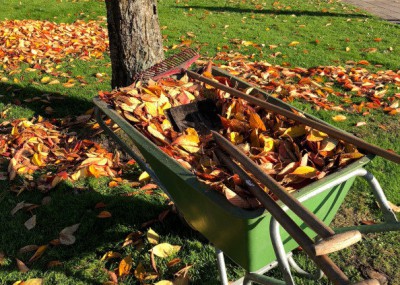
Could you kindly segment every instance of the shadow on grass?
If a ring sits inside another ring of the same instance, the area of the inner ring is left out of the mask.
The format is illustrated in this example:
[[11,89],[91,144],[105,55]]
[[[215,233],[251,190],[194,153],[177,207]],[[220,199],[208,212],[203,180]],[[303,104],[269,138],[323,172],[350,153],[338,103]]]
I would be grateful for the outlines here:
[[[1,207],[0,214],[1,233],[0,240],[0,249],[12,262],[7,266],[3,266],[0,280],[6,276],[8,282],[27,278],[19,272],[15,263],[15,257],[26,262],[31,272],[35,272],[36,277],[56,278],[55,282],[62,282],[88,284],[98,284],[107,279],[102,271],[103,266],[99,259],[109,250],[120,252],[123,256],[127,255],[126,250],[134,250],[132,249],[122,248],[121,244],[129,233],[137,231],[147,232],[143,224],[158,218],[159,214],[169,208],[160,194],[125,196],[126,189],[118,188],[109,189],[103,186],[103,192],[91,190],[91,188],[102,188],[92,181],[93,185],[84,190],[65,184],[60,186],[45,195],[36,190],[23,192],[19,197],[9,193],[0,202]],[[197,240],[202,239],[199,235],[181,222],[177,214],[169,213],[162,222],[156,221],[150,226],[164,239],[168,237],[179,239]],[[34,252],[22,254],[18,252],[20,248],[30,244],[43,245],[59,237],[60,230],[80,222],[79,228],[75,234],[76,242],[69,246],[62,245],[54,246],[50,245],[41,258],[32,263],[27,262]],[[20,200],[40,205],[41,201],[45,196],[51,196],[51,202],[47,205],[42,205],[28,212],[20,209],[13,217],[10,212]],[[24,227],[24,221],[30,218],[35,213],[37,217],[37,225],[29,231]],[[64,263],[61,267],[47,268],[47,264],[55,259]],[[102,211],[108,211],[113,215],[109,218],[99,218],[98,214]],[[99,208],[95,207],[97,203],[104,203],[105,207]],[[8,185],[3,181],[0,185],[5,189]],[[215,267],[213,263],[205,266]],[[138,260],[134,260],[137,265]]]
[[266,9],[261,10],[245,8],[233,7],[223,6],[225,7],[205,6],[189,6],[185,7],[179,6],[174,6],[174,8],[182,9],[186,9],[190,8],[195,9],[202,9],[210,11],[219,12],[244,13],[264,14],[285,15],[307,16],[324,17],[328,16],[333,17],[359,18],[368,18],[368,16],[364,14],[357,14],[324,12],[320,11],[294,10],[288,10]]
[[[11,83],[0,83],[0,92],[3,96],[0,97],[0,103],[6,105],[11,104],[25,109],[29,109],[34,112],[34,116],[39,116],[53,118],[62,118],[68,116],[75,116],[82,115],[84,112],[93,107],[92,101],[79,98],[75,96],[71,96],[57,92],[51,92],[43,90],[32,85],[22,87],[19,85]],[[52,107],[52,112],[46,111],[46,107]]]

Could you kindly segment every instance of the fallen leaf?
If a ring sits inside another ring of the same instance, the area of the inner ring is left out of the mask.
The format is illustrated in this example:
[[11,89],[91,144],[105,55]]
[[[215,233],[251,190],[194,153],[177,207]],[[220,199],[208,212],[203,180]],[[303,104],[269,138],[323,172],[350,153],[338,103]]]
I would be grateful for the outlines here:
[[153,229],[149,228],[149,230],[147,232],[146,237],[147,235],[147,240],[148,240],[150,244],[154,244],[154,245],[159,243],[159,236]]
[[108,218],[112,217],[112,214],[108,211],[102,211],[96,216],[99,218]]
[[40,247],[36,245],[28,245],[26,246],[25,246],[21,248],[20,248],[18,252],[21,254],[23,254],[31,251],[35,251]]
[[142,182],[150,180],[151,177],[150,176],[145,170],[144,172],[142,172],[138,179],[139,182]]
[[76,239],[74,235],[75,231],[76,232],[80,225],[80,223],[64,228],[60,233],[59,236],[60,243],[64,245],[71,245],[75,243]]
[[165,258],[169,256],[174,254],[179,251],[181,247],[176,245],[172,245],[168,243],[162,243],[153,247],[151,250],[153,253],[155,255],[162,258]]
[[335,115],[337,116],[333,116],[332,118],[335,122],[339,122],[344,121],[348,118],[347,117],[343,115]]
[[315,168],[308,166],[301,166],[297,168],[290,174],[301,176],[300,177],[308,178],[311,178],[315,176],[317,174],[317,170]]
[[34,254],[29,260],[29,262],[32,262],[40,258],[46,250],[48,247],[48,245],[41,245],[43,246],[39,246],[39,247]]
[[33,279],[29,279],[25,281],[24,281],[22,285],[42,285],[43,283],[43,279],[41,278],[31,278]]
[[288,45],[291,46],[296,46],[301,43],[297,41],[293,41]]
[[36,215],[34,215],[24,223],[24,226],[29,230],[33,229],[36,225]]
[[118,268],[118,272],[119,276],[129,275],[127,274],[129,274],[132,267],[133,262],[130,254],[123,259],[121,261]]
[[29,269],[25,264],[25,263],[20,260],[16,258],[17,266],[19,271],[23,273],[25,273],[29,271]]
[[390,207],[394,212],[399,213],[400,213],[400,206],[398,206],[389,201],[388,202],[388,203]]

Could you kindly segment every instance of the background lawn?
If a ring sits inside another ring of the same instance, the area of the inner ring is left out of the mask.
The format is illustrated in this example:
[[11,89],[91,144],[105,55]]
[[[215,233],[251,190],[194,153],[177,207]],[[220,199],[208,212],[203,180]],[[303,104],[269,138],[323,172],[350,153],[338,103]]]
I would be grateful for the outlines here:
[[[12,284],[16,281],[43,276],[46,284],[101,284],[110,279],[104,268],[115,270],[121,259],[100,260],[107,251],[119,252],[123,256],[132,255],[135,269],[141,261],[147,271],[151,271],[149,250],[152,246],[146,240],[141,248],[130,246],[123,247],[124,240],[130,233],[148,230],[145,224],[172,207],[161,191],[152,189],[152,194],[130,187],[129,182],[110,189],[108,178],[96,179],[87,178],[75,183],[64,183],[47,193],[32,188],[17,195],[10,190],[17,189],[22,182],[18,180],[11,183],[0,179],[0,254],[0,284]],[[214,57],[216,53],[233,50],[273,64],[291,67],[335,66],[365,60],[371,63],[364,67],[373,72],[386,69],[398,70],[400,54],[400,27],[363,13],[343,2],[314,0],[252,1],[159,0],[158,5],[166,55],[174,53],[184,46],[196,47],[204,57]],[[47,62],[53,71],[37,70],[32,72],[30,64],[22,62],[19,67],[11,68],[5,62],[0,69],[0,84],[0,122],[25,117],[63,118],[82,115],[93,106],[91,100],[101,90],[110,90],[110,59],[106,53],[103,58],[85,61],[68,55],[59,62]],[[207,241],[183,222],[172,210],[161,222],[155,222],[150,225],[160,236],[160,241],[183,246],[177,255],[181,260],[178,265],[168,266],[166,260],[156,260],[162,279],[172,279],[175,272],[187,265],[192,265],[189,271],[191,284],[218,284],[218,275],[213,248]],[[331,255],[334,261],[354,280],[365,278],[372,272],[385,276],[391,284],[400,284],[398,265],[400,254],[400,241],[397,233],[367,234],[362,242],[353,247]],[[89,21],[94,20],[106,28],[104,1],[0,0],[0,24],[3,28],[7,20],[45,20],[57,23],[73,23],[77,20]],[[399,134],[399,114],[390,117],[381,110],[371,110],[371,114],[365,117],[355,113],[345,113],[347,120],[343,122],[334,122],[331,117],[342,112],[316,110],[312,104],[294,101],[295,106],[338,127],[353,133],[369,142],[400,153]],[[358,178],[334,222],[334,226],[358,224],[362,221],[381,220],[379,209],[367,184]],[[376,157],[367,167],[379,180],[389,200],[400,206],[400,166]],[[27,262],[34,252],[20,253],[20,248],[29,245],[44,245],[57,238],[61,229],[78,223],[80,227],[76,234],[77,241],[71,246],[49,246],[40,258],[33,262]],[[10,211],[20,202],[40,204],[45,197],[51,197],[50,204],[11,215]],[[239,277],[243,271],[228,260],[228,272],[231,279]],[[29,231],[23,225],[33,214],[37,214],[37,226]],[[119,284],[140,284],[133,274],[119,280]],[[18,270],[15,258],[22,259],[30,269],[26,274]],[[310,264],[301,252],[296,254],[296,261],[310,270]],[[388,85],[387,97],[399,93],[399,85]],[[135,182],[142,171],[134,167],[130,171],[130,180]],[[111,218],[100,220],[97,216],[104,209],[113,214]],[[44,76],[59,80],[60,84],[44,84]],[[62,96],[63,100],[26,100],[36,98],[46,98],[50,96]],[[6,171],[8,162],[5,158],[0,158],[1,171]],[[113,146],[103,135],[94,140]],[[298,284],[316,284],[297,276]],[[368,125],[355,127],[358,121],[365,121]],[[74,80],[74,86],[64,87],[69,80]],[[97,203],[105,203],[105,208],[96,208]],[[327,284],[325,278],[317,284]],[[356,97],[358,103],[365,99]]]

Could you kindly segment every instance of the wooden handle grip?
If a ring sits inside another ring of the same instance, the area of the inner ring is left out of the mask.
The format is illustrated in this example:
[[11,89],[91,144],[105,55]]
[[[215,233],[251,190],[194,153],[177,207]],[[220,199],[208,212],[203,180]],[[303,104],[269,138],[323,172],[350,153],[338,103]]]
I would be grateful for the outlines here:
[[366,280],[360,281],[356,283],[351,284],[354,285],[380,285],[380,282],[378,280],[374,279],[370,279]]
[[314,249],[317,256],[324,255],[341,250],[350,246],[360,241],[362,237],[361,233],[357,230],[353,230],[346,232],[342,233],[333,235],[330,237],[324,239],[314,245]]

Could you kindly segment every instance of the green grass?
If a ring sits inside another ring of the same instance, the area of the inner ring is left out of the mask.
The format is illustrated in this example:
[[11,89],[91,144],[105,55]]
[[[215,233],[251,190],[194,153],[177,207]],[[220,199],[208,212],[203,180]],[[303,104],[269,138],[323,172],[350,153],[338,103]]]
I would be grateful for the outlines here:
[[[286,0],[277,2],[247,1],[232,1],[216,2],[200,0],[192,1],[159,0],[158,5],[165,46],[170,49],[184,40],[192,40],[191,46],[199,49],[203,56],[213,56],[216,52],[234,50],[274,64],[307,67],[322,65],[343,65],[348,61],[367,60],[372,64],[366,67],[371,70],[386,69],[399,69],[400,27],[360,12],[349,5],[339,2],[311,0],[306,1]],[[108,179],[87,179],[76,185],[64,184],[48,193],[41,193],[34,188],[17,196],[10,191],[19,185],[0,180],[0,251],[6,255],[6,263],[0,266],[0,284],[11,284],[15,281],[36,277],[45,277],[45,284],[101,284],[108,279],[102,268],[114,269],[119,263],[99,261],[104,253],[110,250],[133,255],[136,266],[141,260],[149,271],[149,243],[141,251],[121,247],[121,243],[129,233],[143,229],[142,224],[157,217],[163,210],[170,209],[164,197],[157,191],[152,195],[121,196],[121,194],[136,191],[126,185],[116,188],[108,188]],[[48,85],[40,83],[41,78],[49,75],[42,72],[26,72],[26,64],[21,65],[20,73],[10,75],[8,71],[0,68],[0,77],[5,76],[10,80],[0,84],[0,112],[8,110],[7,116],[1,121],[24,117],[29,118],[40,115],[46,118],[62,118],[81,114],[92,107],[91,99],[100,90],[110,90],[110,71],[109,58],[106,54],[104,59],[87,62],[76,59],[64,58],[60,70],[75,79],[82,75],[88,85],[65,88],[61,85]],[[213,250],[206,240],[183,223],[176,214],[170,213],[162,223],[156,223],[150,226],[161,236],[161,241],[182,245],[182,249],[177,256],[182,259],[181,267],[167,268],[164,261],[157,260],[157,265],[165,278],[169,278],[185,264],[194,264],[189,273],[194,284],[218,284],[217,272]],[[335,262],[354,280],[365,278],[369,268],[387,275],[392,284],[399,284],[400,277],[397,264],[400,253],[400,242],[396,233],[366,235],[363,242],[354,247],[332,255]],[[72,23],[76,20],[102,19],[105,15],[104,1],[48,1],[0,0],[0,19],[33,19]],[[294,101],[295,106],[330,123],[353,133],[371,143],[400,152],[398,116],[388,116],[379,110],[366,117],[355,114],[345,114],[349,118],[343,122],[333,122],[331,118],[336,112],[316,111],[311,105]],[[335,226],[350,225],[379,216],[379,210],[366,183],[358,178],[334,222]],[[31,270],[27,273],[18,273],[15,257],[27,262],[32,253],[19,254],[18,249],[29,244],[46,244],[57,237],[62,229],[76,223],[82,224],[76,234],[77,242],[70,246],[50,246],[39,260],[27,265]],[[390,201],[400,205],[400,167],[377,157],[366,167],[378,178]],[[40,204],[44,196],[52,197],[51,203],[28,212],[20,211],[14,217],[9,214],[17,203],[23,201]],[[109,219],[100,219],[96,217],[100,210],[93,207],[99,202],[104,202],[113,217]],[[46,103],[42,101],[28,102],[24,100],[36,97],[46,98],[49,93],[63,98]],[[37,214],[37,226],[29,232],[22,224],[32,215]],[[243,271],[228,260],[228,270],[230,278],[237,278]],[[310,263],[301,253],[295,255],[298,262],[306,268],[310,268]],[[47,262],[58,260],[64,263],[60,267],[46,268]],[[233,42],[250,41],[259,46],[253,47]],[[134,284],[134,278],[130,276],[119,284]],[[96,72],[107,73],[102,82],[95,76]],[[357,121],[367,121],[367,126],[353,127]],[[297,277],[298,284],[316,284]],[[44,111],[50,105],[54,111],[51,115]],[[381,124],[387,126],[387,132],[379,128]],[[300,42],[295,46],[288,46],[293,41]],[[62,84],[69,78],[59,77]],[[368,48],[376,48],[376,52],[368,52]],[[194,37],[189,37],[188,32],[194,33]],[[395,88],[391,94],[400,92]],[[270,45],[277,45],[273,50]],[[175,52],[169,49],[168,54]],[[325,284],[324,280],[317,284]]]

